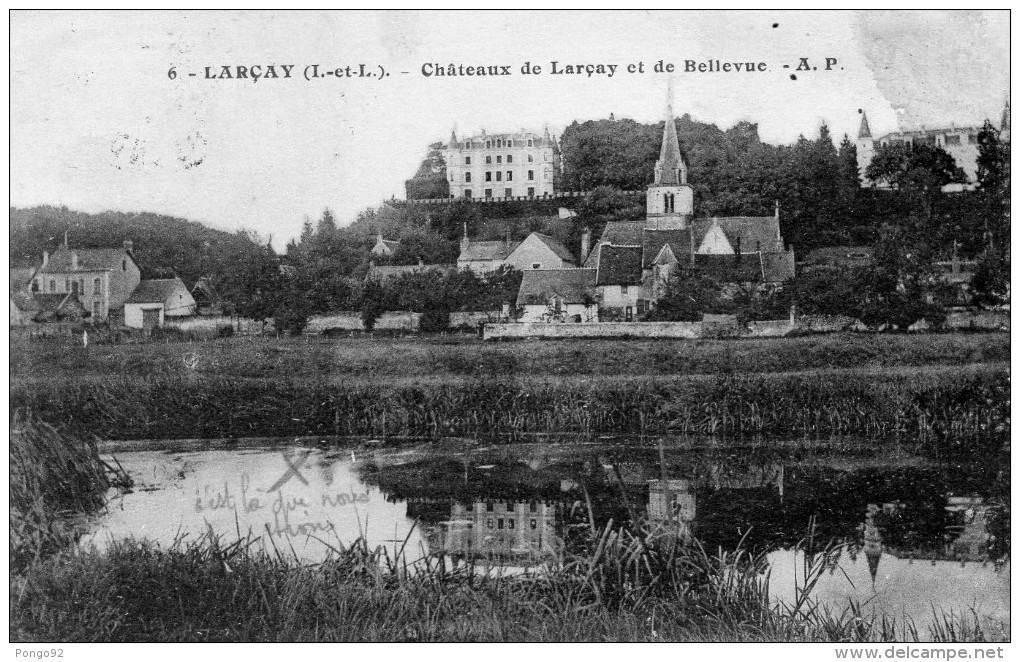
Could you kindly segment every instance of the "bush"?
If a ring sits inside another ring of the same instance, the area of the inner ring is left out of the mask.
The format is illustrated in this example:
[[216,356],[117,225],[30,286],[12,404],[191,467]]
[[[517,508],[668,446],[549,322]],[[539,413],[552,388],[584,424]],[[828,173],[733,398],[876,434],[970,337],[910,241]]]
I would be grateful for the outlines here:
[[444,332],[449,329],[449,311],[442,308],[433,307],[425,310],[421,317],[419,327],[421,332],[431,333]]

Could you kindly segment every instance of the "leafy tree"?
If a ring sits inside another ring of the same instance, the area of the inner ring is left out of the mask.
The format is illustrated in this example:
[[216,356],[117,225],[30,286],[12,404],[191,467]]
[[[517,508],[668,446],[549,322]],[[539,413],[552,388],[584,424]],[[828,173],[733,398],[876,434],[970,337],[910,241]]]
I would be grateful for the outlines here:
[[428,153],[414,176],[405,182],[406,196],[408,200],[421,199],[427,199],[448,198],[450,194],[449,183],[447,179],[446,163],[442,155],[443,143],[438,142],[430,144]]
[[988,192],[1000,192],[1009,185],[1010,167],[1010,143],[1001,140],[1000,133],[987,119],[978,134],[977,178],[981,189]]
[[654,308],[644,317],[648,321],[700,321],[705,313],[731,313],[736,309],[731,300],[724,299],[724,290],[722,284],[710,277],[696,272],[679,272],[670,277],[663,295],[658,299]]
[[1009,302],[1010,272],[1010,266],[1007,254],[1003,251],[992,249],[982,254],[970,284],[970,289],[974,304],[984,308],[1002,305]]
[[361,308],[361,317],[365,330],[370,332],[374,330],[375,325],[378,319],[385,311],[385,307],[383,303],[384,293],[380,284],[375,281],[368,281],[365,285],[362,295]]

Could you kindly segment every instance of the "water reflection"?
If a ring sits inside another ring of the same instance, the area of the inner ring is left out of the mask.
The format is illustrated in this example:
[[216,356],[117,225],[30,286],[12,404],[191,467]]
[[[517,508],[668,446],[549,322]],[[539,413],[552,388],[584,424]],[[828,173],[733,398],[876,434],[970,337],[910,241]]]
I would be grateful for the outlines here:
[[110,511],[87,541],[99,543],[128,535],[147,537],[165,545],[182,535],[194,538],[211,530],[228,538],[251,532],[267,550],[282,550],[302,561],[314,561],[361,536],[395,555],[401,548],[409,559],[440,552],[457,561],[484,559],[517,568],[532,566],[586,548],[591,528],[647,521],[712,550],[744,548],[771,555],[773,588],[780,595],[792,593],[793,570],[806,554],[836,543],[842,551],[818,593],[835,604],[852,597],[892,611],[936,599],[964,608],[984,599],[998,618],[1008,618],[1008,572],[997,572],[1009,556],[1008,471],[982,466],[948,466],[907,458],[675,450],[627,447],[527,446],[482,448],[425,446],[392,451],[361,449],[328,452],[308,449],[197,452],[184,454],[130,453],[117,457],[136,479],[138,490],[111,504]]

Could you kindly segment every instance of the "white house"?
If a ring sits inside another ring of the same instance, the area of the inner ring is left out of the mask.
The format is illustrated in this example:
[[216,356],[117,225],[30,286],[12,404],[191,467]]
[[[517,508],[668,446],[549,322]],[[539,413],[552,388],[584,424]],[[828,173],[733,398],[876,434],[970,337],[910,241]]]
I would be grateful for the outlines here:
[[568,269],[534,270],[524,270],[516,306],[523,309],[519,322],[563,322],[578,323],[599,322],[596,295],[596,270],[590,269],[566,268]]
[[195,300],[183,282],[179,278],[142,280],[124,304],[125,318],[125,325],[129,327],[149,329],[163,326],[167,318],[182,317],[196,314],[197,308]]
[[537,270],[564,269],[577,267],[575,258],[563,244],[553,237],[535,232],[530,233],[524,240],[517,242],[511,241],[509,237],[501,241],[472,241],[468,239],[465,226],[465,234],[461,241],[461,250],[458,260],[458,269],[468,268],[477,273],[485,273],[495,271],[504,265],[520,271]]

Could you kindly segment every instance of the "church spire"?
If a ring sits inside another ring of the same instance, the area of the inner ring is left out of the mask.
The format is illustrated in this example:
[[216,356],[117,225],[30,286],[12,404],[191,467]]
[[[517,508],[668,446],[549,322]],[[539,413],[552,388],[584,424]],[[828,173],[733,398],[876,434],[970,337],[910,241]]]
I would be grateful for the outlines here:
[[1007,95],[1001,117],[1000,126],[1000,131],[1010,131],[1010,103]]
[[458,148],[458,142],[454,127],[451,131],[451,136],[450,141],[449,148],[454,149]]
[[655,179],[655,185],[678,185],[684,183],[685,178],[680,175],[686,170],[679,147],[672,107],[672,87],[670,81],[667,104],[664,130],[659,159],[656,164]]
[[862,112],[862,117],[858,135],[858,139],[865,138],[870,138],[872,137],[866,114],[867,113]]

